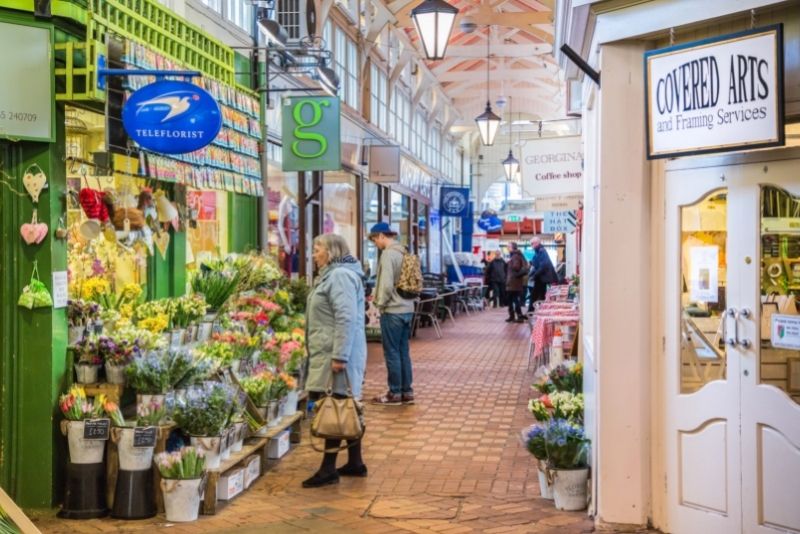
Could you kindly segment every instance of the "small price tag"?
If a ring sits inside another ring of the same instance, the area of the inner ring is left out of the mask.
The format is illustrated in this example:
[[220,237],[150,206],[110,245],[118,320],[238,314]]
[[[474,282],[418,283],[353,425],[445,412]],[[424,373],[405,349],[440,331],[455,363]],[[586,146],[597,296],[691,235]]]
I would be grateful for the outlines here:
[[101,419],[87,420],[85,421],[83,438],[87,440],[108,440],[110,436],[110,419]]
[[135,448],[147,448],[154,447],[156,444],[158,427],[152,426],[150,427],[138,427],[134,429],[133,446]]

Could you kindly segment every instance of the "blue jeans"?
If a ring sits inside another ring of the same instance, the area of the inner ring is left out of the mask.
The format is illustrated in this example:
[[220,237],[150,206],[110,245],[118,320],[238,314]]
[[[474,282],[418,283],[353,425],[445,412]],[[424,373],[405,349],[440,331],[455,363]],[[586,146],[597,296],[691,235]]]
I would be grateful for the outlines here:
[[388,372],[388,386],[391,393],[396,395],[413,393],[412,384],[412,367],[409,350],[409,339],[412,325],[413,313],[391,314],[381,314],[380,320],[381,334],[385,360]]

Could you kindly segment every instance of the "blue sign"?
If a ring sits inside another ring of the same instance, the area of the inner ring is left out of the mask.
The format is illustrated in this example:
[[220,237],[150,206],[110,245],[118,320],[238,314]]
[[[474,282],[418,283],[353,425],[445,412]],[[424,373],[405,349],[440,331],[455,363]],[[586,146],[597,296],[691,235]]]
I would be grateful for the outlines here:
[[146,149],[165,154],[177,154],[195,151],[211,143],[220,131],[222,124],[222,115],[219,106],[212,96],[199,86],[184,81],[159,81],[143,87],[129,96],[122,110],[123,125],[130,138]]
[[500,232],[503,226],[503,222],[494,210],[486,210],[482,212],[477,224],[479,228],[489,233],[495,233]]
[[450,187],[442,186],[440,193],[440,215],[452,217],[467,217],[469,210],[469,198],[470,188]]

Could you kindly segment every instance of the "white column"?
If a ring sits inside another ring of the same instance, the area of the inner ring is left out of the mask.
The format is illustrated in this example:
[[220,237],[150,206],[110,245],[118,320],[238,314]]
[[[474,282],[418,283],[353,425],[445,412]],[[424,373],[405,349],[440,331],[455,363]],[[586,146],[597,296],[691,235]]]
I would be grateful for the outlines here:
[[645,153],[643,58],[644,46],[640,43],[603,45],[600,58],[602,85],[597,94],[599,120],[597,130],[598,152],[594,163],[597,173],[596,210],[596,288],[595,377],[596,413],[595,460],[597,523],[645,525],[650,514],[650,393],[651,389],[650,318],[650,175]]

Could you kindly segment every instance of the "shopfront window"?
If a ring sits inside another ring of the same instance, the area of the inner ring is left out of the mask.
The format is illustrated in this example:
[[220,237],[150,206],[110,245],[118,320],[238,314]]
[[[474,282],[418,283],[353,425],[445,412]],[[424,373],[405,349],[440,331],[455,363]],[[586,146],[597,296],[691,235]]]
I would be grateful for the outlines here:
[[681,208],[681,308],[682,312],[681,329],[681,393],[693,393],[711,381],[725,379],[726,375],[724,320],[726,300],[727,190],[717,190],[696,203]]
[[369,239],[369,231],[372,226],[380,221],[380,197],[381,187],[377,184],[370,182],[364,182],[363,200],[364,228],[363,232],[364,238],[362,246],[362,261],[364,265],[368,267],[369,274],[372,275],[377,272],[377,266],[378,254],[377,247]]
[[410,201],[409,197],[397,192],[391,191],[391,223],[395,230],[399,232],[398,241],[405,246],[409,246],[409,232],[410,228],[409,219]]
[[423,271],[427,272],[428,260],[428,246],[429,224],[429,207],[419,202],[418,206],[417,223],[419,240],[418,243],[418,253],[421,263]]
[[800,198],[782,189],[771,186],[763,186],[761,193],[761,264],[762,268],[761,285],[761,320],[760,383],[772,385],[784,391],[796,402],[800,403],[800,317],[798,313],[797,301],[800,296]]
[[280,265],[287,274],[299,273],[299,212],[297,200],[298,182],[296,173],[284,173],[278,168],[270,164],[267,182],[268,207],[268,245],[269,253],[278,259]]
[[227,226],[228,216],[228,194],[223,192],[188,189],[187,195],[188,230],[187,235],[188,242],[187,251],[187,264],[199,265],[207,260],[224,257],[228,249],[228,230]]
[[323,232],[336,234],[344,237],[353,255],[358,255],[358,205],[357,200],[356,177],[348,173],[341,173],[329,172],[324,175],[323,193],[324,197],[324,211]]

